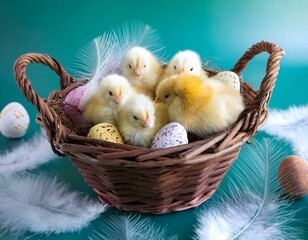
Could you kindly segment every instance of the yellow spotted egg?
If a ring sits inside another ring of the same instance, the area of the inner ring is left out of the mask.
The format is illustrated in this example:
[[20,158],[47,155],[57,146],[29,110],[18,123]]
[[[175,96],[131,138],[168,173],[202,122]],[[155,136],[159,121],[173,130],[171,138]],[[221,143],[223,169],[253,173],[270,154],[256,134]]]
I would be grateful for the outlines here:
[[87,137],[91,138],[98,139],[111,142],[118,143],[123,143],[122,137],[121,136],[118,130],[113,124],[107,123],[99,123],[92,127],[89,131]]
[[26,133],[28,129],[30,123],[30,119],[28,114],[26,110],[20,103],[16,102],[11,102],[4,107],[0,114],[0,131],[5,137],[10,138],[19,138],[23,137]]

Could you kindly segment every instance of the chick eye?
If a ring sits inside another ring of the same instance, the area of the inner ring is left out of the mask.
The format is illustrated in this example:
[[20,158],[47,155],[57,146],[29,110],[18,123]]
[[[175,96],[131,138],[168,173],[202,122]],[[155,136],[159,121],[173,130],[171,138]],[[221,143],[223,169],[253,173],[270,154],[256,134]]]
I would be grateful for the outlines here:
[[168,99],[170,95],[166,94],[164,97],[167,99],[167,97]]
[[145,68],[146,67],[146,63],[143,67]]
[[138,120],[138,116],[137,118],[134,114],[133,118],[136,120]]
[[112,92],[110,91],[109,90],[109,95],[112,96],[113,96]]
[[176,66],[174,66],[175,71],[176,70]]
[[193,71],[193,68],[191,68],[190,71]]
[[132,68],[130,64],[127,65],[129,66],[127,67]]

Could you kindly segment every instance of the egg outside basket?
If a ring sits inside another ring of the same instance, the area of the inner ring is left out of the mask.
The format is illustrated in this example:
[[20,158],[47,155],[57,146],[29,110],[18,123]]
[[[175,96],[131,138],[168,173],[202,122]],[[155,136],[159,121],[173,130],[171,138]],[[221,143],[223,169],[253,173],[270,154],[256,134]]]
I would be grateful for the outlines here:
[[[284,53],[283,49],[272,43],[263,41],[254,45],[240,58],[231,71],[240,75],[247,65],[249,61],[261,52],[268,52],[269,56],[266,68],[266,73],[257,92],[250,84],[241,81],[241,92],[245,100],[246,107],[234,125],[206,139],[194,141],[188,144],[164,149],[150,149],[87,138],[82,130],[72,124],[65,113],[64,108],[64,99],[70,90],[80,85],[84,84],[85,80],[74,80],[56,60],[47,55],[31,53],[20,56],[16,61],[14,68],[15,78],[19,87],[25,96],[38,109],[37,121],[45,131],[52,148],[58,155],[66,155],[79,170],[86,181],[98,195],[99,199],[103,202],[124,210],[156,214],[160,214],[188,209],[199,205],[211,197],[219,186],[221,181],[232,165],[233,161],[237,159],[242,145],[252,137],[267,119],[267,106],[270,99],[280,66],[280,60]],[[60,85],[61,89],[51,92],[47,99],[43,99],[35,92],[26,76],[26,66],[31,63],[40,63],[50,67],[60,78]]]

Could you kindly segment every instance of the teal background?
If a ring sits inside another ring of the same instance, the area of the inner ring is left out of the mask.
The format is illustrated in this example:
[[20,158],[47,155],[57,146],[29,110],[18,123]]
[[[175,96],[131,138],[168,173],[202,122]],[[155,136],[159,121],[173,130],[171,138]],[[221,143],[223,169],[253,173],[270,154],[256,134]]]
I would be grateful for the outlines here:
[[[116,0],[112,1],[83,1],[79,0],[71,1],[45,1],[39,0],[17,1],[4,0],[0,2],[0,79],[1,83],[0,92],[0,110],[8,103],[14,101],[22,103],[30,114],[31,122],[29,130],[23,139],[28,141],[39,128],[35,122],[36,110],[23,96],[15,82],[13,74],[13,65],[16,58],[25,53],[32,52],[45,53],[55,58],[67,69],[71,69],[73,60],[78,50],[97,36],[112,28],[131,20],[137,20],[148,24],[154,28],[160,33],[165,49],[165,58],[168,59],[179,50],[190,49],[198,52],[204,61],[211,60],[213,64],[226,69],[232,68],[234,64],[251,45],[262,40],[268,40],[276,43],[286,51],[286,56],[282,59],[281,68],[273,95],[269,107],[274,108],[286,109],[290,106],[307,104],[308,74],[308,2],[304,0],[268,1],[264,0],[254,1],[239,0],[231,1],[215,0],[141,1],[137,0],[125,1]],[[172,235],[177,233],[181,239],[191,239],[197,212],[204,207],[209,206],[210,201],[197,208],[178,213],[149,217],[158,226],[168,226],[168,234]],[[71,185],[73,190],[84,191],[92,196],[96,196],[83,180],[80,174],[72,165],[67,158],[59,158],[39,168],[34,172],[47,172],[57,176]],[[43,97],[47,97],[51,91],[59,88],[59,81],[54,73],[44,67],[31,65],[28,69],[27,73],[38,93]],[[251,62],[243,74],[244,80],[258,87],[264,75],[267,55],[263,53]],[[112,208],[88,227],[76,233],[34,237],[30,239],[85,239],[87,235],[103,221],[113,214],[125,214]],[[308,239],[307,207],[308,196],[294,202],[293,206],[300,211],[296,215],[298,231],[303,239]],[[0,149],[1,153],[16,146],[22,140],[10,140],[0,135]],[[12,239],[10,235],[2,235],[0,239]],[[222,188],[230,177],[231,169],[224,181]],[[261,132],[255,138],[261,139],[265,134]],[[287,151],[291,152],[290,148],[286,147]]]

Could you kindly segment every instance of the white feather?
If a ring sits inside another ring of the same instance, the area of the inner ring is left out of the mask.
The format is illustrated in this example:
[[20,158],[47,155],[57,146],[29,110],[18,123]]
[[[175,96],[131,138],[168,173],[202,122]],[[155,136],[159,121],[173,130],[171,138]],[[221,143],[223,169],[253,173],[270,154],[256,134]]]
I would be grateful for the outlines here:
[[94,92],[95,88],[98,86],[100,81],[106,76],[113,73],[117,74],[121,74],[121,67],[124,54],[131,48],[135,46],[140,46],[151,50],[155,53],[158,53],[162,48],[159,37],[155,30],[149,26],[138,22],[125,23],[120,27],[113,29],[109,32],[105,32],[104,35],[96,38],[88,45],[83,49],[80,52],[75,65],[76,70],[73,70],[75,78],[85,78],[89,79],[88,85],[88,89],[80,102],[79,107],[82,111],[85,107],[87,102]]
[[77,55],[74,65],[75,69],[73,73],[75,77],[82,78],[90,79],[97,80],[94,76],[98,76],[101,71],[106,67],[108,58],[111,57],[110,55],[113,42],[111,34],[105,33],[104,34],[95,38],[83,48],[80,51]]
[[244,146],[242,159],[238,159],[233,166],[233,170],[236,174],[228,192],[223,194],[221,198],[217,201],[208,209],[203,210],[198,219],[198,225],[195,232],[195,239],[212,240],[229,240],[233,239],[248,240],[265,240],[296,239],[296,231],[287,226],[295,213],[288,208],[290,204],[287,200],[280,197],[281,189],[277,177],[278,167],[285,155],[273,142],[266,139],[262,142],[257,142],[250,146]]
[[130,48],[138,46],[145,48],[150,51],[156,55],[160,55],[163,48],[159,35],[156,30],[148,25],[141,23],[137,21],[133,21],[128,23],[124,23],[122,26],[115,29],[113,31],[114,36],[117,42],[116,47],[116,52],[117,52],[116,56],[120,56],[119,60],[121,60],[124,55]]
[[87,90],[79,105],[79,109],[84,109],[85,105],[94,92],[94,90],[98,87],[101,80],[107,73],[111,71],[110,59],[112,58],[112,51],[114,42],[113,38],[110,34],[106,33],[101,36],[99,36],[94,39],[84,48],[80,52],[75,64],[76,69],[73,74],[81,78],[89,79],[89,82],[87,84],[88,89]]
[[308,143],[308,105],[303,106],[295,107],[290,107],[289,109],[285,110],[269,109],[269,116],[267,121],[262,130],[266,132],[271,135],[275,136],[279,139],[283,139],[287,141],[292,144],[293,149],[296,153],[307,161],[308,161],[308,147],[307,149]]
[[125,216],[127,215],[123,215],[119,216],[115,215],[111,216],[110,220],[105,223],[99,230],[94,230],[89,239],[94,240],[98,240],[102,239],[107,240],[152,240],[176,240],[177,236],[166,237],[166,228],[157,227],[152,223],[151,223],[149,219],[140,219],[140,216],[135,215],[135,216],[131,215]]
[[17,172],[26,170],[33,169],[38,166],[51,160],[56,158],[56,156],[53,152],[43,132],[39,132],[41,133],[36,134],[32,139],[27,142],[23,140],[20,145],[10,150],[8,150],[4,153],[0,155],[0,175],[9,175]]
[[105,211],[106,206],[83,195],[81,193],[70,191],[68,186],[54,178],[42,175],[36,176],[28,174],[21,176],[0,177],[0,229],[4,232],[8,231],[15,235],[21,235],[28,231],[36,234],[45,233],[45,234],[69,232],[76,231],[88,225],[89,222],[97,217],[101,212]]

